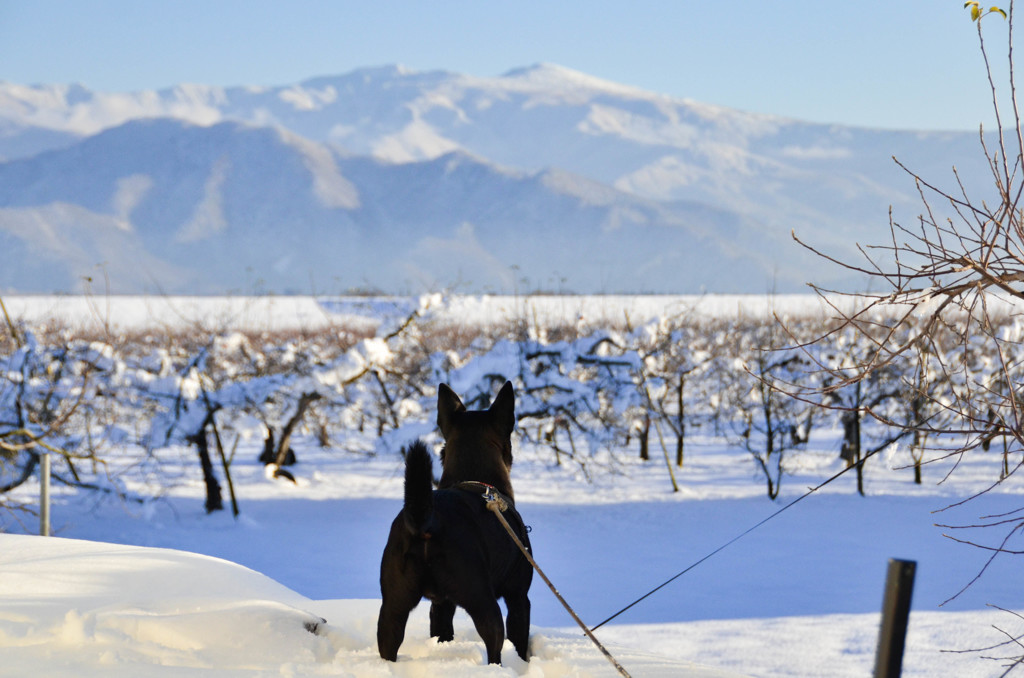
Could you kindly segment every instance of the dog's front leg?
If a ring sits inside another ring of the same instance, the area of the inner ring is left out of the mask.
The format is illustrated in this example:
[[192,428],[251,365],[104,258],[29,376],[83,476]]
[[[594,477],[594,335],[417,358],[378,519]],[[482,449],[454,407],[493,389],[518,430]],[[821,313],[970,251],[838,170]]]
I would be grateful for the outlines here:
[[430,636],[437,638],[439,642],[449,642],[454,639],[453,618],[456,610],[456,606],[451,600],[440,600],[432,602],[430,609]]

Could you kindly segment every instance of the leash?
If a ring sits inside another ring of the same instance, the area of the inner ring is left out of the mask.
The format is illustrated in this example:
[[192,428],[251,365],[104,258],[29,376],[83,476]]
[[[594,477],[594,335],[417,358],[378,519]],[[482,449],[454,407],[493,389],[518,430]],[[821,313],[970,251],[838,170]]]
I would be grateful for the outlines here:
[[509,504],[494,487],[481,483],[473,483],[478,486],[483,485],[485,489],[482,495],[488,509],[494,513],[513,541],[559,601],[590,639],[620,674],[626,678],[631,678],[630,674],[626,671],[600,642],[561,595],[553,584],[536,562],[529,551],[518,537],[502,513],[510,508]]
[[839,478],[858,465],[861,465],[904,435],[905,433],[885,442],[867,453],[859,462],[844,468],[816,486],[810,488],[804,493],[780,508],[765,518],[693,563],[592,628],[595,630],[606,624],[682,576],[781,514],[821,489]]

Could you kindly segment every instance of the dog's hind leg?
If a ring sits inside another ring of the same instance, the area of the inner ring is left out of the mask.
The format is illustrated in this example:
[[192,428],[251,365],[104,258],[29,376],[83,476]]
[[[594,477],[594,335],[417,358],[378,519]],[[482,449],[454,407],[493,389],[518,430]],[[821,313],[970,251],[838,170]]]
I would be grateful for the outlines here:
[[506,596],[505,600],[508,611],[506,622],[507,636],[521,658],[528,661],[528,648],[530,621],[530,601],[524,592],[523,594]]
[[497,600],[492,597],[488,600],[482,600],[471,607],[466,607],[467,612],[473,621],[476,629],[484,643],[487,655],[488,664],[501,664],[501,649],[504,642],[504,626],[502,622],[501,613]]
[[401,596],[393,597],[385,596],[378,617],[377,634],[378,650],[381,657],[389,661],[397,661],[398,651],[404,639],[405,630],[410,612],[415,608],[419,601],[418,597],[414,599],[410,596]]
[[448,642],[454,640],[453,618],[455,613],[456,607],[455,603],[449,600],[441,600],[432,602],[430,610],[430,635],[437,638],[439,642]]

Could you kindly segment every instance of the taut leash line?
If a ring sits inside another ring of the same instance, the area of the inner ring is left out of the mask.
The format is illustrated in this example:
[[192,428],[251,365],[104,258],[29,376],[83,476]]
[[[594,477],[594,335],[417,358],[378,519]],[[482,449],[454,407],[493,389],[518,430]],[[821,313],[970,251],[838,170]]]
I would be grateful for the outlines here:
[[592,628],[595,630],[606,624],[644,600],[688,572],[733,544],[784,512],[842,476],[858,465],[862,465],[869,459],[904,435],[906,433],[889,440],[867,453],[859,462],[844,468],[816,486],[810,488],[804,493],[783,506],[762,520],[717,548],[649,591]]

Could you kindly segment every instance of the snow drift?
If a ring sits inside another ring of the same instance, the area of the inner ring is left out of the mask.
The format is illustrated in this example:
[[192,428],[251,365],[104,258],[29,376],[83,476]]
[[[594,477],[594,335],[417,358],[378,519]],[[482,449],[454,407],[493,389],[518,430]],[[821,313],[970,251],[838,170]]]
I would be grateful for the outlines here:
[[[462,624],[453,643],[441,645],[429,640],[425,620],[413,619],[398,663],[386,663],[377,656],[375,634],[378,601],[310,601],[259,573],[224,560],[167,549],[144,548],[56,538],[0,535],[0,598],[0,644],[3,648],[2,675],[44,675],[54,678],[192,676],[427,676],[443,674],[455,678],[480,675],[581,676],[616,675],[595,650],[568,634],[535,629],[531,644],[535,655],[528,664],[518,659],[509,644],[503,654],[504,668],[488,667],[482,664],[482,646],[470,625]],[[695,678],[727,678],[736,674],[702,668],[621,649],[638,676],[691,676]]]

